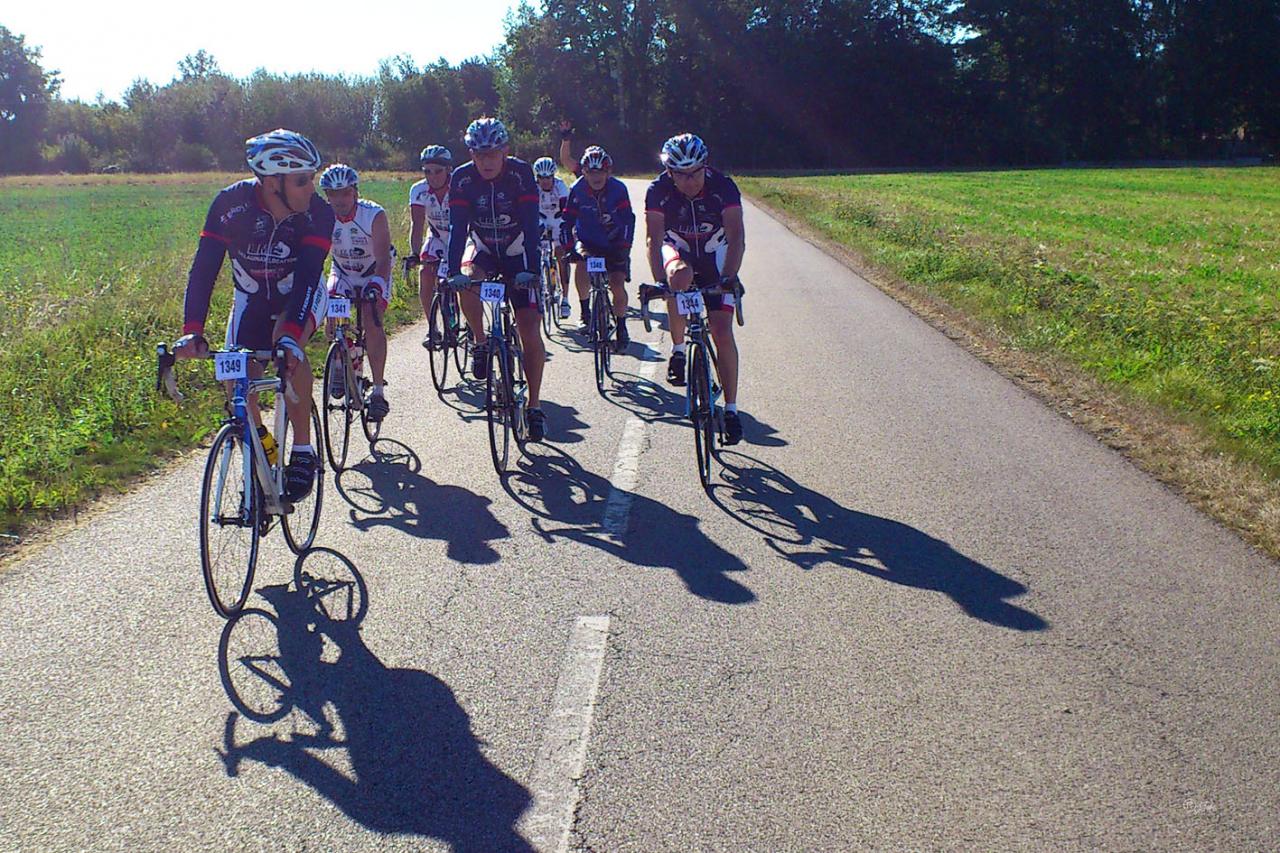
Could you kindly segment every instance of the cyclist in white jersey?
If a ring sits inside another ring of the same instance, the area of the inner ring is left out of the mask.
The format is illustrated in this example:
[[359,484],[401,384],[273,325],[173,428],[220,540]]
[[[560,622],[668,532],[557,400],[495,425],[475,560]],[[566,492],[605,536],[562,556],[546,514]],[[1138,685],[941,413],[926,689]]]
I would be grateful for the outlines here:
[[[410,237],[410,265],[420,265],[419,278],[419,294],[424,316],[430,318],[430,309],[437,281],[448,277],[447,251],[451,226],[449,202],[449,185],[453,167],[451,150],[441,145],[429,145],[420,152],[420,162],[425,178],[413,184],[410,191],[411,232]],[[422,346],[428,347],[432,336],[439,339],[440,330],[430,329]]]
[[568,233],[564,228],[563,214],[569,193],[568,187],[564,181],[556,176],[556,163],[549,157],[541,157],[532,164],[539,191],[540,226],[542,231],[549,236],[559,269],[562,288],[560,307],[561,318],[568,318],[570,314],[570,305],[568,297],[569,279],[568,245],[566,241]]
[[[331,251],[332,261],[327,285],[328,295],[360,300],[367,286],[374,285],[379,289],[380,298],[376,304],[360,302],[366,349],[373,377],[373,385],[368,403],[368,415],[371,420],[380,421],[390,412],[384,389],[384,373],[387,351],[387,339],[381,320],[391,297],[391,242],[388,219],[382,206],[358,197],[358,172],[346,164],[332,164],[321,174],[320,187],[334,210],[335,220]],[[345,392],[345,380],[338,375],[331,391],[335,397]]]

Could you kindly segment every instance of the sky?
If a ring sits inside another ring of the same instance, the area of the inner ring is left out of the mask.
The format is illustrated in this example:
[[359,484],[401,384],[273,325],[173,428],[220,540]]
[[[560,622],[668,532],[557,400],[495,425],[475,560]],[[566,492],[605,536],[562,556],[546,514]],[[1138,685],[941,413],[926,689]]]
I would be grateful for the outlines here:
[[[451,63],[488,52],[503,39],[503,18],[517,0],[464,0],[460,2],[386,0],[374,3],[301,0],[188,4],[153,0],[119,0],[113,3],[75,4],[75,8],[49,0],[9,3],[0,15],[0,25],[26,38],[27,47],[40,47],[42,68],[60,71],[62,98],[92,101],[100,92],[109,100],[117,100],[137,77],[162,85],[175,77],[179,60],[203,48],[214,56],[224,73],[243,78],[259,68],[278,73],[318,72],[369,76],[376,73],[381,59],[407,53],[421,67],[442,57]],[[264,20],[291,17],[295,10],[306,10],[306,23],[294,26],[284,23],[256,26],[252,22],[255,12]]]

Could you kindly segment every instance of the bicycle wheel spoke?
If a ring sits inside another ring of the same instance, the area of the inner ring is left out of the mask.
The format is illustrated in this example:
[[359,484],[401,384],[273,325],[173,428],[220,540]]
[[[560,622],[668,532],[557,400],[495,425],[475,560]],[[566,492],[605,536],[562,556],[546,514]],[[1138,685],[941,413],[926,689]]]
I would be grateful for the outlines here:
[[249,594],[258,551],[260,503],[253,482],[254,465],[238,431],[244,427],[236,424],[225,424],[216,437],[205,467],[199,507],[201,564],[207,594],[216,612],[227,618],[240,610]]

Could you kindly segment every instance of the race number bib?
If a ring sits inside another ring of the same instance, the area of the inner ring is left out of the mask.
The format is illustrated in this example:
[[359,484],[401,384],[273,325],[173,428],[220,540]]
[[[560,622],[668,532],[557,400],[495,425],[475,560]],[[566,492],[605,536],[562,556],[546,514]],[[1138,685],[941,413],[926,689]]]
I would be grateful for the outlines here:
[[334,319],[349,319],[351,316],[351,304],[349,299],[342,297],[331,296],[328,303],[327,316]]
[[490,303],[499,303],[503,301],[505,297],[505,284],[498,282],[486,282],[481,285],[481,290],[480,294],[482,301]]
[[697,291],[690,292],[679,292],[675,293],[678,313],[682,315],[688,316],[701,314],[704,308],[704,303],[702,293]]
[[589,273],[606,273],[606,259],[602,257],[587,257],[587,269]]
[[215,375],[217,380],[233,380],[247,377],[247,366],[248,358],[246,353],[231,352],[229,353],[218,353],[214,354],[215,368]]

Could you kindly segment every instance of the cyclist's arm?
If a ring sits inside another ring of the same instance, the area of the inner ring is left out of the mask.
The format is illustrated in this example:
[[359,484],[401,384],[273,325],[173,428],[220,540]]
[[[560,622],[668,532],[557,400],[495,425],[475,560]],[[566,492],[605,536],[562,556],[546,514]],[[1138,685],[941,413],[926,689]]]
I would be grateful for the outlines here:
[[646,214],[646,239],[650,266],[655,282],[665,281],[665,272],[662,257],[662,247],[665,234],[665,215],[662,211],[648,210]]
[[735,276],[739,273],[745,250],[745,235],[743,219],[743,209],[739,206],[727,208],[723,211],[723,224],[727,241],[727,249],[721,275],[726,278]]
[[410,204],[411,229],[410,238],[411,257],[419,257],[421,253],[424,237],[425,209],[424,205]]
[[[517,209],[524,236],[526,271],[535,272],[539,269],[541,254],[541,216],[537,189],[535,184],[525,189],[517,200]],[[530,169],[528,178],[532,181],[532,173]]]
[[[375,275],[379,276],[386,280],[390,280],[392,267],[391,252],[391,240],[388,221],[385,212],[379,212],[375,217],[372,224],[373,247],[375,259]],[[413,254],[417,257],[417,251]]]
[[471,222],[472,214],[470,202],[463,197],[457,182],[458,171],[451,180],[450,201],[451,231],[448,246],[448,269],[452,275],[459,273]]
[[303,236],[298,247],[298,258],[293,271],[293,283],[284,320],[280,327],[281,334],[291,336],[300,344],[305,344],[305,327],[311,311],[311,300],[318,298],[316,292],[321,286],[321,277],[326,259],[331,249],[331,237],[335,223],[334,214],[331,207],[314,195],[311,207],[312,228],[309,233]]
[[621,190],[620,197],[615,210],[615,215],[621,225],[620,242],[624,247],[629,248],[633,243],[636,218],[631,206],[627,189],[620,181]]
[[572,149],[571,138],[568,136],[563,136],[559,148],[559,156],[561,165],[565,170],[571,174],[575,174],[578,165],[572,154]]
[[222,226],[223,194],[220,193],[210,206],[189,273],[184,302],[184,315],[183,334],[202,334],[209,308],[212,292],[231,241]]

